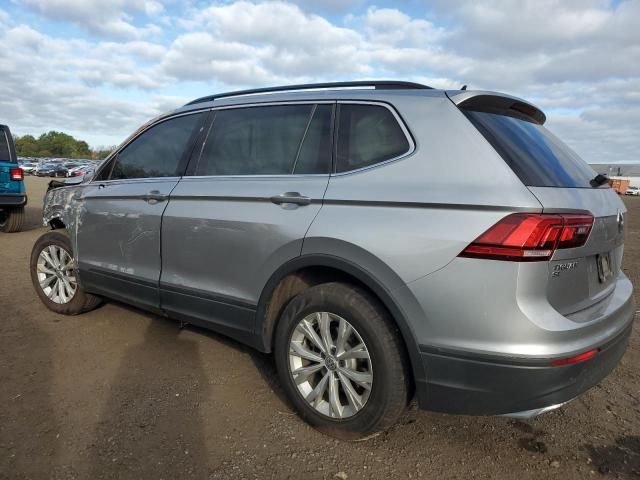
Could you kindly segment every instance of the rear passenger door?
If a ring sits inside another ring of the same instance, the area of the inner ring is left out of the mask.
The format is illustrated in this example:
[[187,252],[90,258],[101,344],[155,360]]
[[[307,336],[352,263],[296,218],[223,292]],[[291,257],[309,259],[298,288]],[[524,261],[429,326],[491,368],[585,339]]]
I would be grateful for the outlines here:
[[335,106],[333,102],[223,108],[212,111],[212,121],[200,154],[192,159],[188,169],[192,176],[185,176],[174,190],[163,218],[161,295],[163,310],[196,323],[210,322],[216,324],[229,335],[241,338],[251,332],[259,296],[266,282],[279,266],[300,254],[305,234],[319,210],[328,182],[331,165],[332,126]]

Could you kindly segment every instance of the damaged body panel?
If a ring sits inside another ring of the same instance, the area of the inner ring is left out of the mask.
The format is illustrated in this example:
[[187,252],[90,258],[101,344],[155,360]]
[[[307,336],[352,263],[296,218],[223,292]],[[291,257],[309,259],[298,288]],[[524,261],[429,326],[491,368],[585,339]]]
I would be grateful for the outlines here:
[[161,267],[160,250],[160,224],[168,196],[177,183],[178,177],[131,182],[93,182],[80,185],[57,188],[49,191],[45,199],[44,222],[54,228],[66,228],[72,243],[74,259],[79,278],[83,287],[145,308],[156,308],[159,304],[158,282]]
[[79,217],[79,210],[83,204],[79,201],[84,185],[73,185],[54,189],[50,189],[45,196],[43,210],[43,225],[52,227],[53,229],[66,228],[69,233],[74,249],[74,257],[77,250],[75,244],[77,228],[77,221]]

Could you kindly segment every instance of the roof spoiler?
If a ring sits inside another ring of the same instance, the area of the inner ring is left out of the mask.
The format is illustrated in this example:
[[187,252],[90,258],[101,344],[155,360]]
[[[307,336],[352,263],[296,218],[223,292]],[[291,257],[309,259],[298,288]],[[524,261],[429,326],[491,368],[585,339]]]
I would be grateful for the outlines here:
[[544,113],[536,106],[522,99],[504,94],[494,92],[480,91],[463,91],[457,90],[445,92],[451,101],[460,108],[466,110],[500,114],[517,118],[532,122],[541,125],[545,123],[546,117]]

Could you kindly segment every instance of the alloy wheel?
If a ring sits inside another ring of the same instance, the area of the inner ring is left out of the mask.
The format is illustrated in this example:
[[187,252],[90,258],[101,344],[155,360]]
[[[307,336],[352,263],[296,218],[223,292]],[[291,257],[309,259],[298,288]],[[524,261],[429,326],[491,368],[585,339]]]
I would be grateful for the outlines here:
[[294,329],[290,340],[289,355],[289,369],[298,391],[308,404],[318,412],[328,417],[336,419],[345,419],[353,416],[363,409],[371,392],[373,381],[372,361],[368,350],[360,335],[350,323],[338,315],[328,312],[315,312],[303,318]]
[[37,276],[40,287],[48,298],[55,303],[60,304],[65,304],[70,302],[73,298],[77,289],[77,282],[74,271],[74,261],[70,254],[62,247],[55,245],[49,245],[40,252],[37,263]]

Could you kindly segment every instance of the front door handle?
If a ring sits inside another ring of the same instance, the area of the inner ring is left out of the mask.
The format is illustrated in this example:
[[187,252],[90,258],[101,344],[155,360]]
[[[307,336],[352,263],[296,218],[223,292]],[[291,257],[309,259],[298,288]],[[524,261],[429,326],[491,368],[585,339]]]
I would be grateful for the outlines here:
[[140,198],[148,203],[152,204],[156,204],[156,203],[165,201],[168,199],[168,195],[162,194],[157,190],[153,190],[148,193],[144,195],[143,194]]
[[287,204],[294,204],[302,206],[309,205],[311,202],[311,198],[306,196],[301,195],[299,192],[287,192],[282,194],[270,197],[271,202],[278,205]]

